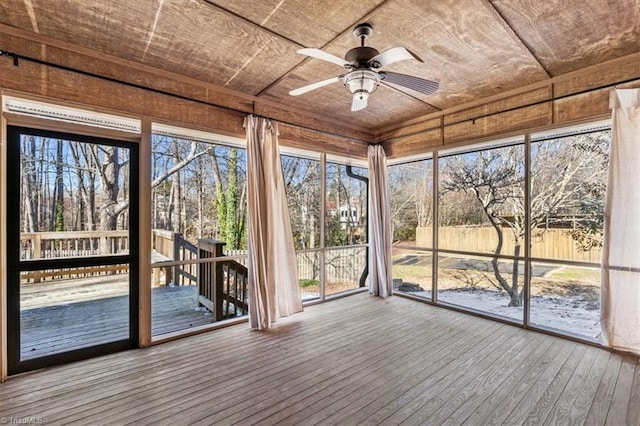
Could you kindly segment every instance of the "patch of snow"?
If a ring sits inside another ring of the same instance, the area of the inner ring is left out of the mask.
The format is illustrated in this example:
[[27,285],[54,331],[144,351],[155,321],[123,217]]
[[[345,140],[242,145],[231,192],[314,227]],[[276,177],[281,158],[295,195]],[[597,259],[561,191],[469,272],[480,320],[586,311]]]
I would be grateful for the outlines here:
[[[562,333],[566,333],[590,340],[600,341],[600,310],[591,308],[586,301],[567,298],[546,296],[532,296],[530,304],[530,319],[531,325]],[[438,301],[519,322],[523,322],[523,307],[508,307],[509,299],[506,294],[495,291],[480,289],[458,290],[444,290],[438,292]],[[431,291],[406,293],[415,296],[431,300]]]

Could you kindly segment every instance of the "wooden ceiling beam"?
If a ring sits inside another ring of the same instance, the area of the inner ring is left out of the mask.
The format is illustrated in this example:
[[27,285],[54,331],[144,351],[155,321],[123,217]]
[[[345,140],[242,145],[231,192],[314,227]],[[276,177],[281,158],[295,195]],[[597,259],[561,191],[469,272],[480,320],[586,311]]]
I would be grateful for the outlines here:
[[514,37],[531,56],[540,67],[545,73],[548,78],[551,78],[552,76],[550,72],[541,61],[533,51],[526,41],[522,38],[496,6],[495,6],[491,0],[483,0],[489,9],[493,12],[497,19],[504,27],[507,31],[511,33]]
[[[427,114],[389,126],[377,129],[375,139],[376,143],[382,142],[385,135],[406,127],[416,126],[422,123],[428,123],[435,119],[471,110],[475,108],[505,99],[514,97],[523,94],[562,83],[568,83],[582,79],[586,76],[595,76],[594,78],[602,74],[606,74],[608,70],[640,63],[640,52],[638,52],[603,63],[591,66],[537,82],[488,97],[449,108],[436,112]],[[604,84],[602,81],[591,85],[585,85],[582,90]],[[640,79],[640,73],[636,73],[635,76]],[[614,83],[614,81],[609,81],[608,83]]]
[[260,31],[264,31],[276,37],[286,41],[299,47],[304,47],[301,43],[286,36],[280,33],[276,32],[233,11],[217,4],[210,0],[204,0],[204,4],[205,3],[223,12],[228,14],[233,17],[239,19],[257,29]]

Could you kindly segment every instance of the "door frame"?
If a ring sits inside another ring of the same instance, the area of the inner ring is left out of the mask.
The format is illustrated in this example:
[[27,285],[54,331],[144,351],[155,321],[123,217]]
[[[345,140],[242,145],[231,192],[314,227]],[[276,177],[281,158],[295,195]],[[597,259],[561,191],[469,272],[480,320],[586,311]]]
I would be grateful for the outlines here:
[[[54,365],[68,363],[138,347],[140,298],[139,289],[139,147],[137,143],[67,132],[54,131],[35,128],[7,125],[6,130],[7,204],[11,203],[16,208],[8,208],[6,214],[6,251],[5,255],[7,283],[6,299],[7,327],[7,370],[10,375]],[[20,136],[23,134],[60,139],[125,148],[129,150],[129,253],[125,255],[105,256],[94,256],[83,258],[48,259],[20,261],[20,252],[18,248],[20,244],[20,211],[18,207],[21,193]],[[84,266],[96,266],[129,263],[129,338],[26,360],[21,360],[20,335],[20,275],[21,271]]]

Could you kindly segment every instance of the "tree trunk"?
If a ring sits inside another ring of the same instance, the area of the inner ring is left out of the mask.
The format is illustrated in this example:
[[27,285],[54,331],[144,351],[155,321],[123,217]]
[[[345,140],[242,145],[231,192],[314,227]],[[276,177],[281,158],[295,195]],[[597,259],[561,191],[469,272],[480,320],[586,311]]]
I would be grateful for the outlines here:
[[514,256],[512,272],[512,291],[510,294],[510,300],[509,307],[517,307],[522,306],[522,301],[521,294],[519,290],[519,285],[518,281],[519,277],[519,260],[518,260],[521,248],[521,244],[519,240],[515,242],[514,252]]
[[[79,144],[79,151],[82,155],[86,166],[86,174],[87,180],[86,185],[83,180],[82,183],[83,190],[82,191],[86,208],[85,224],[84,229],[92,231],[97,229],[96,225],[97,221],[96,212],[96,198],[95,200],[96,175],[98,171],[97,163],[95,158],[90,151],[90,145],[84,144]],[[77,166],[81,168],[79,160],[77,162]],[[85,172],[78,175],[80,176],[85,176]]]
[[215,196],[214,201],[217,220],[217,239],[226,240],[226,199],[222,182],[221,175],[215,150],[213,150],[210,156],[210,159],[214,174],[215,186]]
[[27,218],[26,229],[29,232],[39,232],[38,214],[39,210],[38,205],[38,193],[36,190],[36,144],[34,136],[30,136],[27,143],[24,147],[24,152],[22,158],[22,165],[24,197]]
[[[100,211],[100,230],[104,231],[117,230],[117,220],[118,214],[122,211],[122,207],[118,202],[118,198],[120,189],[119,185],[120,165],[118,161],[119,157],[119,149],[116,147],[105,147],[104,150],[105,157],[102,163],[98,162],[98,166],[100,171],[103,190],[102,197],[102,205]],[[100,254],[110,254],[110,245],[106,238],[102,238],[100,242]]]
[[56,162],[55,166],[56,174],[55,179],[54,212],[55,210],[54,219],[54,225],[53,227],[55,231],[64,231],[64,191],[63,168],[63,148],[64,140],[57,140],[56,145]]
[[167,211],[167,215],[165,223],[165,229],[174,230],[174,223],[175,199],[176,183],[174,178],[171,182],[171,186],[169,192]]
[[230,151],[228,165],[227,187],[226,198],[226,224],[225,229],[227,248],[230,249],[238,249],[238,196],[237,173],[237,149],[231,147]]
[[311,209],[308,209],[307,211],[309,227],[309,248],[314,248],[316,247],[315,228],[316,224],[315,223],[315,217],[312,213],[310,214]]
[[[504,238],[502,229],[501,227],[490,214],[487,214],[491,223],[496,231],[498,238],[498,242],[494,254],[495,254],[491,261],[492,269],[495,277],[501,286],[508,294],[510,298],[510,301],[508,306],[513,307],[521,306],[521,302],[518,291],[517,284],[517,277],[510,286],[499,270],[499,259],[498,257],[501,253]],[[516,273],[517,271],[517,260],[516,262]]]

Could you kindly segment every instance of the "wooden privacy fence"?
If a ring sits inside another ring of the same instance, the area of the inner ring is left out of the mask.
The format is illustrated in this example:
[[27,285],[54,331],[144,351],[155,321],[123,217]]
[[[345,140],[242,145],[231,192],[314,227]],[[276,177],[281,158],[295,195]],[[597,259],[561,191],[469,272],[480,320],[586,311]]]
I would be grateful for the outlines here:
[[[544,230],[534,229],[532,233],[532,240],[531,257],[573,261],[580,261],[596,263],[601,262],[601,249],[597,248],[582,252],[567,230],[555,229]],[[493,254],[498,241],[496,230],[492,227],[439,227],[438,232],[438,248],[445,249]],[[432,227],[417,227],[416,232],[416,247],[432,247]],[[514,255],[514,241],[511,229],[503,228],[504,234],[504,240],[501,255]],[[524,256],[524,247],[521,247],[520,256]]]

